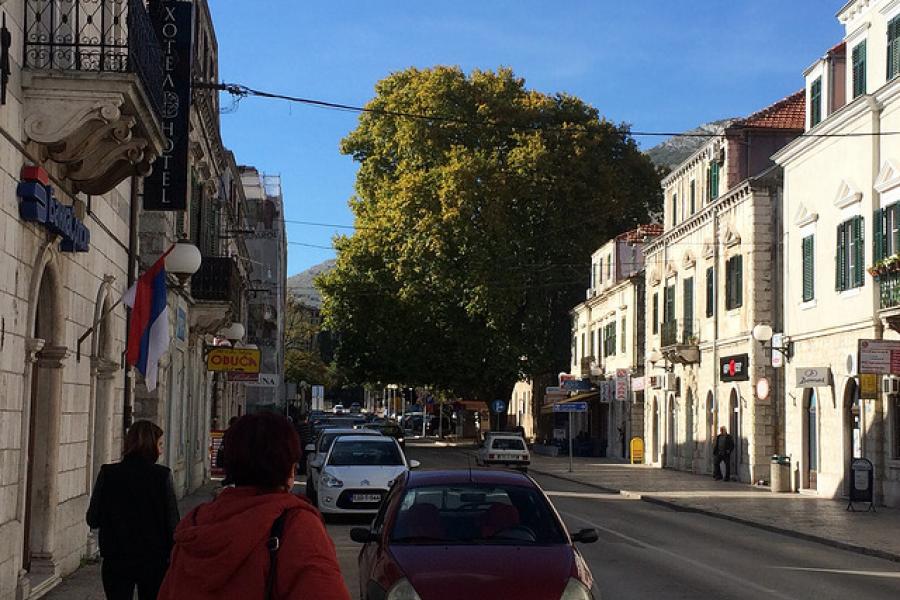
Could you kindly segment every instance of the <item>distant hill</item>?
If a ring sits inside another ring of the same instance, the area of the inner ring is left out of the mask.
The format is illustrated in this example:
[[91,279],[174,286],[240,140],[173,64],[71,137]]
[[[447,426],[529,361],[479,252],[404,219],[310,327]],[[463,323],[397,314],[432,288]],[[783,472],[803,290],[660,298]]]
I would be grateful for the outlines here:
[[302,302],[311,306],[317,307],[321,307],[322,301],[321,295],[317,289],[313,286],[313,281],[316,276],[324,272],[331,271],[335,266],[336,262],[333,258],[322,263],[315,265],[304,271],[288,278],[287,283],[289,293]]
[[[651,159],[655,165],[673,168],[688,158],[710,139],[702,137],[678,136],[668,139],[650,149],[646,153]],[[692,134],[712,133],[732,123],[736,119],[724,119],[705,124],[684,133]]]

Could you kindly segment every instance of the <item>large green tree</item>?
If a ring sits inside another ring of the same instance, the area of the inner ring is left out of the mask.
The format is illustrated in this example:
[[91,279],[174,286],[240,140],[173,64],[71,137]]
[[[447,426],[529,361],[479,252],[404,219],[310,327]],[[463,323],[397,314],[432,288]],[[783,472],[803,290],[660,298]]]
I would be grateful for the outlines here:
[[356,233],[336,238],[337,268],[318,279],[328,326],[340,334],[336,360],[358,380],[426,385],[485,400],[508,396],[515,381],[525,375],[553,372],[568,365],[571,333],[569,310],[582,299],[589,280],[590,254],[610,237],[646,221],[661,205],[659,178],[624,126],[610,123],[584,102],[567,94],[546,95],[529,89],[511,70],[462,72],[459,68],[439,67],[396,72],[377,84],[376,95],[340,149],[359,163],[355,195],[350,204],[355,216]]

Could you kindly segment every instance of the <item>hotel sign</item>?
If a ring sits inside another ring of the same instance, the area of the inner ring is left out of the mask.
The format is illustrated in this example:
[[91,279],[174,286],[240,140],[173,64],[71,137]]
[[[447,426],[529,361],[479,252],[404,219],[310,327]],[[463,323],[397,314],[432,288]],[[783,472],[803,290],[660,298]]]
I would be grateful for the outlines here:
[[161,108],[161,118],[164,141],[163,153],[154,164],[152,173],[145,178],[143,204],[144,210],[167,211],[181,211],[187,209],[188,183],[189,119],[190,115],[193,43],[193,3],[176,0],[159,0],[151,3],[151,12],[156,32],[162,46],[163,62],[163,104]]

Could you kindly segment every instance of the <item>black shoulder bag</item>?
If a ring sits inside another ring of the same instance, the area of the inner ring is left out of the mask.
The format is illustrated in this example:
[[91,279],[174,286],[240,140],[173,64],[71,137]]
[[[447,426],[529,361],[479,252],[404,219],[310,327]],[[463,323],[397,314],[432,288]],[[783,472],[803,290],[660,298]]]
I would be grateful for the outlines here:
[[288,510],[284,510],[273,523],[270,533],[270,537],[267,541],[266,545],[269,553],[270,567],[266,583],[266,587],[265,600],[272,600],[274,587],[276,579],[277,561],[277,555],[284,529],[284,526]]

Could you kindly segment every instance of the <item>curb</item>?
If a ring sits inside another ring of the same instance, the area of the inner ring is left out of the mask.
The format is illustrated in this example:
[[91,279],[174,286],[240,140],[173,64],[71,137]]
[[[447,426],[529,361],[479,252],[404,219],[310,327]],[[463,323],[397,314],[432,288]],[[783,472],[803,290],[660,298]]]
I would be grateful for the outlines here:
[[825,537],[767,524],[740,517],[711,510],[689,506],[655,496],[648,496],[641,493],[610,487],[583,481],[570,477],[531,468],[532,473],[538,474],[600,490],[605,492],[618,494],[675,511],[692,513],[733,522],[763,530],[864,555],[900,563],[900,555],[882,550],[856,545]]

